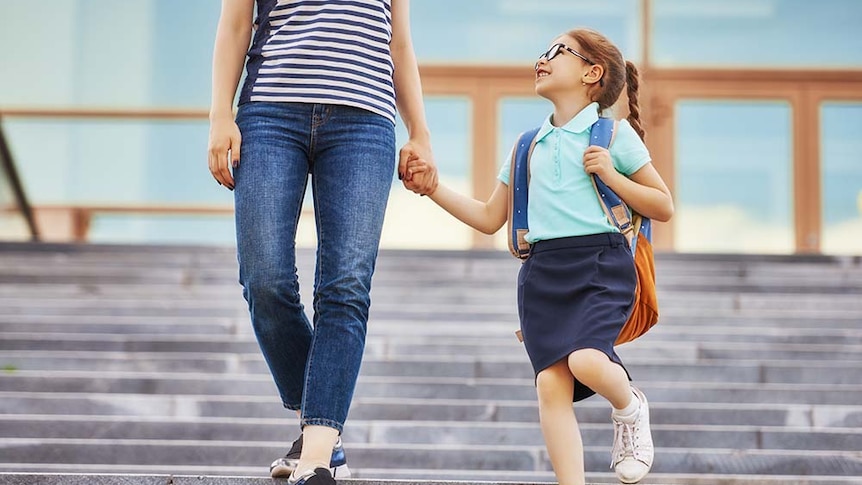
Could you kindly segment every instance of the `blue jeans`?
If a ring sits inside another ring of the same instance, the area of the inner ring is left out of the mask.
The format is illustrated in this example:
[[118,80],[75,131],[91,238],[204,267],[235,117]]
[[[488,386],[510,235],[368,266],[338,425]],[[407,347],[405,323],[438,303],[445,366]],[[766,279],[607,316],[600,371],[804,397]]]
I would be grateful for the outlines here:
[[[342,431],[355,387],[364,349],[370,300],[369,293],[396,159],[394,125],[387,118],[361,109],[335,105],[251,102],[240,105],[236,120],[242,135],[240,166],[234,169],[236,225],[240,283],[247,301],[255,334],[286,409],[301,410],[301,425],[322,425]],[[313,327],[309,322],[300,299],[296,265],[295,236],[309,175],[311,179],[318,241],[313,300]]]

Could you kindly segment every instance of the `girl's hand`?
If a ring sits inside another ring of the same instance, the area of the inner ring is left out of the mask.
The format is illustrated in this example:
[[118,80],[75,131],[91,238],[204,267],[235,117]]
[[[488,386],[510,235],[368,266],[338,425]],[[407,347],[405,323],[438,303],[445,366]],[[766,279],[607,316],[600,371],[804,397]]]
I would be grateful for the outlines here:
[[405,164],[405,175],[402,180],[405,187],[415,193],[422,195],[428,195],[432,193],[436,190],[438,183],[436,166],[421,158],[412,158]]
[[434,163],[433,153],[430,146],[430,141],[426,138],[412,138],[403,146],[399,152],[399,162],[398,169],[399,179],[406,181],[411,181],[412,176],[407,172],[407,165],[410,160],[417,159],[422,159],[428,168],[426,176],[421,177],[421,181],[417,184],[413,184],[416,188],[415,192],[426,195],[434,191],[438,183],[436,167]]
[[236,168],[239,164],[240,156],[241,136],[240,131],[232,116],[223,116],[212,120],[210,126],[208,149],[208,164],[211,173],[218,183],[231,190],[234,190],[234,181],[230,167]]
[[589,174],[595,174],[607,184],[610,179],[618,174],[613,165],[609,151],[604,148],[596,146],[591,146],[585,151],[583,161],[585,171]]

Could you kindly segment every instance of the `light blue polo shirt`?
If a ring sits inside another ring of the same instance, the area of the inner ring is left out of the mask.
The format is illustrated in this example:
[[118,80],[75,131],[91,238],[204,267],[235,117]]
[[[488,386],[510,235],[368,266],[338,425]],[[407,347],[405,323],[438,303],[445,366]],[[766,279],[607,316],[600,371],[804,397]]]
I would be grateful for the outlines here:
[[[597,102],[586,107],[564,126],[556,127],[551,124],[551,115],[546,119],[537,135],[537,142],[531,158],[529,195],[527,207],[529,230],[525,238],[530,243],[542,240],[620,231],[608,221],[595,192],[589,175],[584,171],[583,156],[589,145],[590,127],[599,118]],[[628,177],[651,161],[649,151],[627,120],[620,120],[615,137],[609,151],[615,169]],[[512,152],[503,163],[498,179],[508,186]]]

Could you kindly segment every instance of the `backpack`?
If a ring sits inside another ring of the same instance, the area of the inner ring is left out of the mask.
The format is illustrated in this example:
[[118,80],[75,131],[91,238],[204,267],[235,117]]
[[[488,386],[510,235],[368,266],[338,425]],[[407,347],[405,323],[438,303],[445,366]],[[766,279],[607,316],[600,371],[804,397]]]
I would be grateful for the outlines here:
[[[592,178],[595,190],[608,219],[625,237],[631,250],[637,276],[637,283],[632,306],[628,318],[616,340],[615,345],[630,342],[643,334],[658,322],[658,305],[656,292],[654,256],[651,241],[651,220],[634,212],[608,187],[595,174]],[[530,245],[524,238],[528,230],[527,209],[529,178],[529,160],[535,145],[539,127],[521,135],[513,152],[511,163],[509,186],[509,215],[508,219],[509,249],[515,257],[524,260],[530,255]],[[616,122],[610,118],[600,118],[590,128],[590,144],[608,149],[613,139]],[[519,330],[516,335],[522,340]]]

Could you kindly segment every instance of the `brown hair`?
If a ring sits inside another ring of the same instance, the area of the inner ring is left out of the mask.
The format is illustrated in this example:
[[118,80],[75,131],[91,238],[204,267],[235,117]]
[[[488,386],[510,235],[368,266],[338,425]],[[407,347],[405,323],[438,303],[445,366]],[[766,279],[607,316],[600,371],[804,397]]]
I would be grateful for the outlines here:
[[591,29],[581,28],[565,33],[578,42],[583,54],[596,64],[604,67],[604,73],[599,84],[592,86],[590,94],[591,100],[597,102],[602,110],[609,108],[616,103],[622,92],[623,87],[627,88],[628,108],[629,113],[626,119],[643,140],[645,133],[640,118],[640,110],[638,102],[639,80],[639,74],[635,65],[630,61],[624,60],[620,50],[603,35]]

